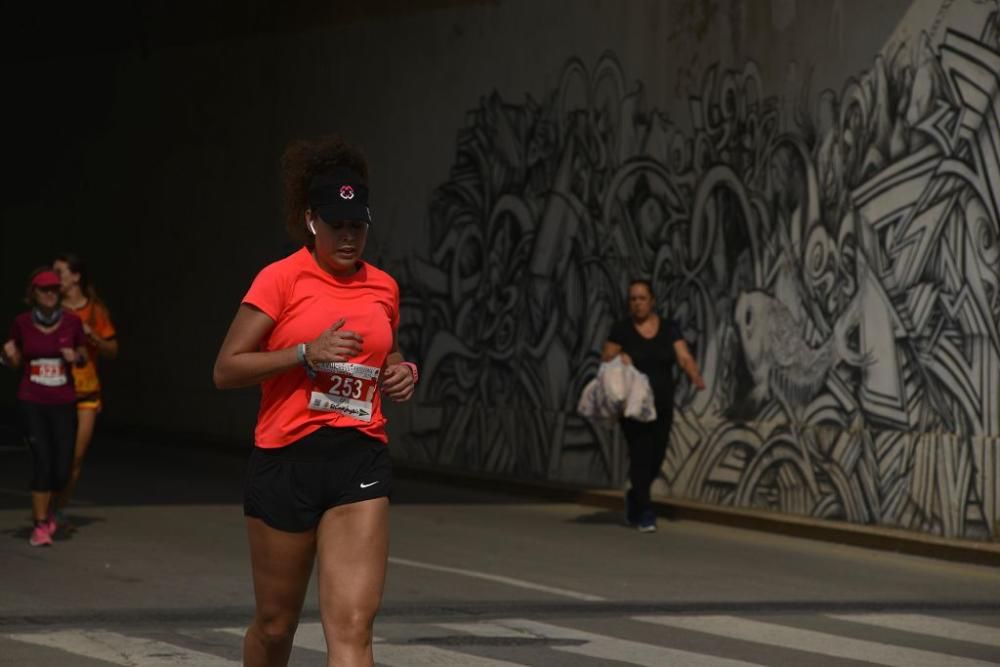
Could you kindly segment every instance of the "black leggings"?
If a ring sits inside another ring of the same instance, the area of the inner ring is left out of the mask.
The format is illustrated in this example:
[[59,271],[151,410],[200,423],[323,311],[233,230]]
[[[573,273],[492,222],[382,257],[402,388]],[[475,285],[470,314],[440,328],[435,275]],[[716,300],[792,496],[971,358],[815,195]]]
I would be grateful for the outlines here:
[[629,495],[636,513],[643,513],[651,508],[650,489],[653,482],[659,474],[669,441],[672,424],[672,407],[662,409],[657,405],[657,415],[665,415],[652,422],[645,423],[629,419],[622,419],[621,424],[628,447],[629,455],[629,474],[631,485]]
[[19,401],[27,438],[33,461],[33,474],[30,486],[31,491],[61,491],[69,481],[73,461],[77,426],[77,412],[75,403],[56,405],[49,405],[25,401]]

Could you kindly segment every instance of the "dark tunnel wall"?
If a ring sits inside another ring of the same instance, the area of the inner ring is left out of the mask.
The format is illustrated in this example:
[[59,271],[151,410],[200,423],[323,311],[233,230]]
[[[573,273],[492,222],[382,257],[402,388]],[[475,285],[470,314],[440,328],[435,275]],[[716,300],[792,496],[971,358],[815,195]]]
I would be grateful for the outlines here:
[[[257,403],[254,391],[218,392],[211,386],[211,367],[217,347],[249,281],[261,266],[294,249],[282,228],[278,161],[283,147],[292,139],[339,132],[363,145],[381,135],[381,109],[394,109],[398,93],[383,84],[381,72],[399,60],[389,47],[405,49],[408,41],[384,35],[379,23],[437,16],[450,6],[474,8],[483,3],[442,1],[415,3],[382,0],[366,3],[123,3],[73,8],[49,16],[31,7],[5,8],[4,79],[18,101],[10,112],[10,177],[2,210],[0,310],[4,327],[20,308],[27,273],[59,251],[74,250],[88,261],[97,287],[110,306],[123,346],[119,360],[104,365],[107,423],[244,440]],[[3,372],[0,405],[12,405],[14,376]],[[385,215],[369,246],[370,255],[392,223]],[[373,155],[373,185],[389,181]],[[412,43],[418,37],[403,26]]]

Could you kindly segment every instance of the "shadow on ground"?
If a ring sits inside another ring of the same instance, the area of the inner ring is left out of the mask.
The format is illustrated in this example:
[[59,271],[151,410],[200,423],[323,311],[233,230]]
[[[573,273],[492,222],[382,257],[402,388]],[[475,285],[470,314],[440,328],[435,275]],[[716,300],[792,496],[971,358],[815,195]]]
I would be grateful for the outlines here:
[[592,525],[598,524],[603,525],[613,524],[625,527],[624,518],[621,511],[605,510],[596,511],[580,515],[567,520],[567,522],[574,523]]
[[[71,508],[85,516],[86,506],[241,504],[245,471],[250,447],[225,447],[214,444],[203,445],[189,440],[172,444],[165,442],[146,443],[99,433],[90,448]],[[469,484],[448,485],[421,480],[420,475],[398,466],[392,497],[393,504],[520,504],[541,502],[529,495],[510,495]],[[0,509],[28,508],[30,502],[28,484],[31,468],[31,455],[25,446],[9,445],[0,448]]]
[[[77,532],[97,523],[102,523],[106,521],[104,518],[91,516],[76,512],[72,512],[65,515],[66,525],[61,524],[53,537],[54,542],[67,542],[72,541]],[[21,541],[27,540],[30,536],[31,532],[30,512],[25,507],[25,523],[19,527],[0,530],[0,535]]]

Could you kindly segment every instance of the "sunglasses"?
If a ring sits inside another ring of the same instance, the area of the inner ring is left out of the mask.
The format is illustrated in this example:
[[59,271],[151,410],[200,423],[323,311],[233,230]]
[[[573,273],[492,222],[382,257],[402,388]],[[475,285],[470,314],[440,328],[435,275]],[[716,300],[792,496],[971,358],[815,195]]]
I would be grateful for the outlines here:
[[55,294],[59,293],[61,290],[60,286],[41,286],[36,288],[37,290],[44,293]]

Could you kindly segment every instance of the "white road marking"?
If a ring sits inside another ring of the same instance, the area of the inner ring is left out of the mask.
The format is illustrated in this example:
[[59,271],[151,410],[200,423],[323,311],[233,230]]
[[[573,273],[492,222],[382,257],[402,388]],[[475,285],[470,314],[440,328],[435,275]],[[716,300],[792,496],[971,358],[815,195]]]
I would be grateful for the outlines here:
[[[491,659],[430,646],[416,645],[397,645],[385,643],[382,639],[375,637],[373,641],[375,662],[390,667],[527,667],[519,663]],[[299,625],[294,641],[296,647],[326,654],[327,649],[321,623],[305,623]],[[242,629],[229,628],[219,630],[232,634],[244,634]]]
[[[314,650],[326,652],[325,637],[323,633],[322,624],[318,622],[311,622],[309,623],[300,623],[295,634],[294,645]],[[246,631],[246,627],[233,627],[229,628],[216,628],[214,631],[243,637]],[[373,644],[382,641],[378,638],[373,638]]]
[[430,646],[412,645],[397,645],[382,643],[374,646],[374,659],[377,664],[389,667],[528,667],[523,663],[516,663],[503,660],[480,657],[472,654],[462,653]]
[[525,619],[505,619],[493,622],[439,624],[439,627],[483,637],[520,637],[580,641],[579,646],[553,645],[550,649],[606,660],[611,660],[649,667],[662,667],[666,665],[674,665],[688,667],[757,667],[755,663],[748,662],[650,644],[621,639]]
[[128,636],[100,630],[66,630],[53,632],[6,635],[10,639],[56,649],[79,656],[106,661],[113,664],[131,667],[174,667],[188,665],[196,667],[240,667],[240,663],[209,654],[154,640]]
[[994,663],[924,650],[852,638],[731,616],[661,616],[637,616],[635,620],[762,644],[884,665],[899,667],[967,667],[997,665]]
[[516,587],[584,601],[606,601],[603,597],[566,589],[548,586],[524,580],[472,570],[438,565],[394,557],[389,557],[389,562],[394,564],[453,574],[490,581]]
[[830,615],[831,618],[903,631],[913,633],[996,647],[1000,647],[1000,629],[997,628],[942,618],[916,614],[856,614],[854,615]]

